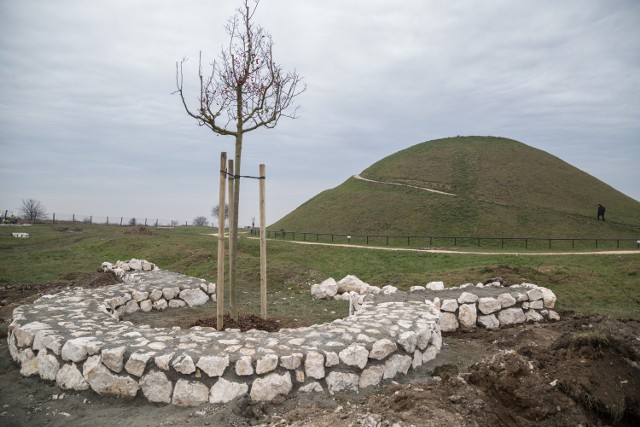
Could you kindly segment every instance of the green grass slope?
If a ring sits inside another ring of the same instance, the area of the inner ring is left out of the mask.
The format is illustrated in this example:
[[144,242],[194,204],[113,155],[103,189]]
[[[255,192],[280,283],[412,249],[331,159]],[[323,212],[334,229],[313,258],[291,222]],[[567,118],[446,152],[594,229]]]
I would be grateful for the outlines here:
[[[362,177],[373,180],[429,188],[455,194],[454,197],[402,186],[378,184],[350,178],[338,187],[320,193],[274,224],[269,229],[331,233],[406,235],[512,236],[591,238],[640,238],[640,203],[586,173],[547,153],[510,139],[495,137],[457,137],[436,140],[418,144],[380,160],[361,173]],[[598,222],[595,217],[598,202],[607,207],[606,222]]]

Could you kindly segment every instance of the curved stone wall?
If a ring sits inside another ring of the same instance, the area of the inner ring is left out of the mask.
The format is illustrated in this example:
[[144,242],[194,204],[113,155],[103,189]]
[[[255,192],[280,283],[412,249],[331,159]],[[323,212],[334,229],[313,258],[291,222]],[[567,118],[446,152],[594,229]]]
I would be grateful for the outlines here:
[[96,289],[75,289],[41,297],[35,303],[15,308],[7,339],[11,356],[20,366],[20,373],[25,376],[37,375],[66,389],[82,390],[91,389],[98,393],[129,397],[140,395],[153,402],[162,402],[185,406],[208,403],[224,403],[248,393],[253,400],[270,400],[279,395],[309,392],[333,392],[370,387],[419,367],[424,363],[435,358],[442,345],[438,308],[429,301],[364,301],[355,314],[329,323],[271,333],[255,330],[242,333],[237,330],[219,332],[212,328],[195,327],[188,330],[177,328],[153,328],[118,320],[124,312],[159,310],[205,304],[215,299],[215,285],[206,281],[159,269],[151,264],[140,262],[140,271],[133,271],[129,263],[125,266],[103,265],[107,269],[115,269],[124,278],[124,283]]

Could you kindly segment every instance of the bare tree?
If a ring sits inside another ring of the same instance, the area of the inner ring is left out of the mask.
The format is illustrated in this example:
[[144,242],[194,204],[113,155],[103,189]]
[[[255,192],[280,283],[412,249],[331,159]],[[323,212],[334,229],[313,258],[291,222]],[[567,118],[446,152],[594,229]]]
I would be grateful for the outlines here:
[[[220,205],[217,205],[211,208],[211,216],[215,218],[215,219],[219,218]],[[225,203],[224,214],[224,218],[225,224],[229,218],[229,205]],[[220,227],[224,228],[224,224],[222,225],[219,224],[219,228]]]
[[176,63],[176,90],[188,115],[196,119],[199,126],[206,126],[218,135],[226,135],[235,137],[235,164],[233,200],[231,200],[233,214],[230,223],[230,274],[229,279],[231,310],[232,318],[237,319],[235,288],[237,265],[238,226],[242,146],[244,134],[262,127],[274,128],[281,117],[296,118],[297,108],[293,104],[294,99],[306,89],[299,75],[295,72],[286,72],[273,59],[273,42],[270,34],[260,26],[254,23],[253,18],[260,0],[243,0],[243,4],[229,20],[225,28],[230,38],[227,46],[222,48],[219,59],[211,64],[210,72],[204,75],[201,56],[199,62],[199,74],[200,92],[194,109],[189,107],[183,89],[183,66],[187,59]]
[[204,216],[198,216],[193,219],[192,224],[195,226],[206,226],[208,225],[208,221],[206,217]]
[[46,208],[42,204],[40,201],[31,198],[26,200],[22,199],[22,205],[19,209],[19,211],[24,218],[26,220],[31,223],[35,223],[40,220],[43,220],[47,218]]

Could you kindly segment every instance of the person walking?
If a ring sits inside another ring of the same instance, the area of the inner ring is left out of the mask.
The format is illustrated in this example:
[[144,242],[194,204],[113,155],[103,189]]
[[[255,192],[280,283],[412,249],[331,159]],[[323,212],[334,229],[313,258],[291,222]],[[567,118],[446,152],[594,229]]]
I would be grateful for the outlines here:
[[605,210],[606,210],[604,206],[600,204],[598,204],[597,215],[597,220],[599,221],[601,217],[603,222],[605,221]]

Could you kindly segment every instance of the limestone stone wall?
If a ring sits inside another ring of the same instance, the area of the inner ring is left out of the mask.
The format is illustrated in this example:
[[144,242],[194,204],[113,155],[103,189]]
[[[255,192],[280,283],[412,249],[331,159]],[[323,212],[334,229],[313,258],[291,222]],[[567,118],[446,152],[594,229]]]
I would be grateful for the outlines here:
[[[488,329],[497,329],[501,327],[527,322],[538,322],[546,320],[560,320],[559,315],[554,310],[556,299],[555,294],[549,289],[526,283],[505,287],[496,282],[486,285],[478,284],[475,288],[470,285],[465,285],[459,289],[459,295],[450,295],[453,288],[447,289],[448,296],[436,296],[432,294],[428,297],[440,311],[440,325],[443,332],[455,331],[459,328],[473,329],[478,326]],[[484,296],[477,295],[477,287],[484,288],[493,288],[494,292]]]
[[274,332],[229,330],[221,332],[211,328],[195,327],[185,331],[178,328],[153,328],[119,320],[124,313],[136,311],[163,310],[211,303],[215,298],[215,283],[162,270],[142,259],[113,264],[105,263],[102,267],[123,277],[124,283],[96,289],[74,289],[42,297],[33,303],[15,308],[7,339],[11,356],[19,365],[21,374],[53,381],[63,389],[87,390],[130,398],[140,394],[150,401],[187,406],[209,403],[224,403],[246,394],[254,400],[263,401],[291,393],[354,391],[374,386],[408,372],[435,358],[442,345],[438,308],[429,301],[359,301],[355,314],[326,324]]

